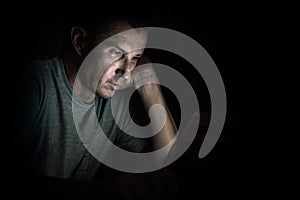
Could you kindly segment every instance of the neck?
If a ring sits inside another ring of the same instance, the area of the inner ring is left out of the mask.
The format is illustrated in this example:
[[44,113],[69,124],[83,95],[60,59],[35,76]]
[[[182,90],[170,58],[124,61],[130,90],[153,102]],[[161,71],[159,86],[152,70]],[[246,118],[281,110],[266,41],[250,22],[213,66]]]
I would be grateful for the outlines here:
[[73,93],[76,97],[77,98],[85,103],[92,103],[95,98],[95,94],[92,94],[87,88],[82,85],[80,79],[77,79],[76,81],[77,74],[80,66],[82,62],[81,58],[71,53],[64,53],[62,56],[63,64],[64,62],[64,67],[68,81],[68,82],[70,86],[73,91]]
[[68,81],[72,89],[73,89],[74,84],[78,70],[79,70],[80,64],[81,63],[79,59],[72,53],[67,52],[62,55],[62,59],[64,64],[64,68],[67,76]]

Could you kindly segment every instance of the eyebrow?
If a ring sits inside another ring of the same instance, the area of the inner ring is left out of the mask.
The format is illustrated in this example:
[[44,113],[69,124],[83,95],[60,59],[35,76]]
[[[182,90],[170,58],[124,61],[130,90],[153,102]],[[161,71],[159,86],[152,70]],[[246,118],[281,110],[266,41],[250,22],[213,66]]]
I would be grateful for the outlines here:
[[118,46],[114,45],[112,45],[112,47],[120,50],[124,53],[127,53],[125,50]]
[[[114,45],[113,46],[113,47],[118,49],[122,51],[124,54],[128,54],[128,52],[124,49],[118,46]],[[142,57],[143,53],[142,54],[138,54],[133,57],[138,57],[138,58]]]

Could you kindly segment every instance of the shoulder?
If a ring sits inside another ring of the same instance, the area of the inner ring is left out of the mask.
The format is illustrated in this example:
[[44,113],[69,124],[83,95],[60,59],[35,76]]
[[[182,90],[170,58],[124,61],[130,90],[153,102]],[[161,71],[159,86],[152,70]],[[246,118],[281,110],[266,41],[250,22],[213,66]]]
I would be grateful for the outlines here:
[[25,74],[41,74],[45,73],[50,70],[57,65],[57,60],[59,59],[55,57],[53,58],[46,57],[44,58],[39,58],[31,61],[26,64],[24,70]]
[[35,92],[36,94],[40,94],[52,85],[55,80],[55,73],[54,73],[59,66],[58,63],[58,58],[41,58],[30,61],[24,67],[22,76],[20,80],[21,82],[20,86],[21,88],[25,93],[26,94],[31,91],[31,92]]
[[49,81],[53,80],[57,74],[59,70],[60,66],[59,58],[56,57],[52,58],[44,57],[46,58],[41,58],[33,60],[27,63],[24,67],[23,71],[23,75],[24,83],[35,84],[41,84],[41,85],[49,83]]

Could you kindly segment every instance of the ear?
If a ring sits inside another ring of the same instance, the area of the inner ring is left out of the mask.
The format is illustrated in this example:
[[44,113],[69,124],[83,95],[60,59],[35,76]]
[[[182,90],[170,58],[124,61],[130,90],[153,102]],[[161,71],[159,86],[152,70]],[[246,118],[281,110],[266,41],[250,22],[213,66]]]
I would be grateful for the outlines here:
[[77,54],[80,56],[84,55],[84,53],[86,50],[86,45],[87,47],[86,41],[86,37],[87,33],[82,27],[76,26],[71,28],[71,38],[72,44]]

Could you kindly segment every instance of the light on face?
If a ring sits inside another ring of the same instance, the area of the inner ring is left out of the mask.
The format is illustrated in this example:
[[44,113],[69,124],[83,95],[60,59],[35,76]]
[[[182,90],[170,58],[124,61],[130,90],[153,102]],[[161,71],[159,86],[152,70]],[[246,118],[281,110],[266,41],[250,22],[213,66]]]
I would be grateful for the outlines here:
[[106,51],[111,59],[113,59],[113,61],[115,61],[123,57],[124,53],[124,51],[119,48],[115,47],[111,47],[106,50]]

